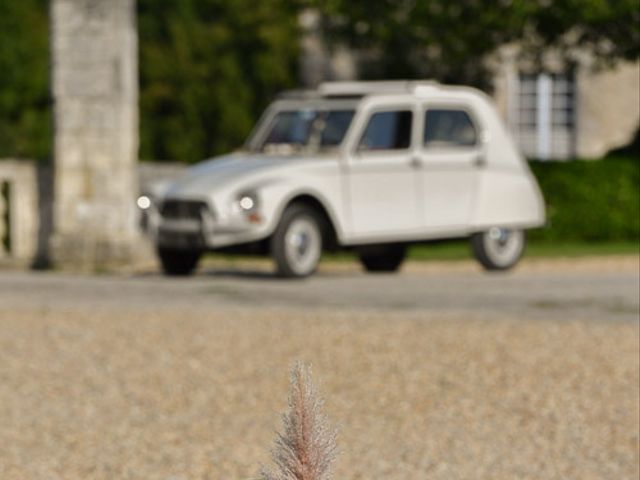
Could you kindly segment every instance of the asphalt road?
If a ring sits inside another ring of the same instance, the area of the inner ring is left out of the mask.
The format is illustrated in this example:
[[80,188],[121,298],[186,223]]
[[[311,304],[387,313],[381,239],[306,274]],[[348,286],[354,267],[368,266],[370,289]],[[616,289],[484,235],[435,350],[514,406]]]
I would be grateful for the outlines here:
[[287,281],[274,278],[262,267],[248,269],[208,268],[189,278],[167,278],[154,271],[124,275],[81,275],[68,273],[0,272],[0,308],[38,310],[61,309],[105,309],[115,311],[126,311],[246,309],[347,310],[396,311],[461,314],[470,318],[519,318],[561,320],[566,318],[603,321],[638,321],[639,315],[640,278],[636,258],[616,263],[576,261],[528,265],[507,274],[487,274],[469,264],[442,265],[438,267],[409,266],[404,272],[397,275],[368,275],[351,268],[329,268],[304,281]]

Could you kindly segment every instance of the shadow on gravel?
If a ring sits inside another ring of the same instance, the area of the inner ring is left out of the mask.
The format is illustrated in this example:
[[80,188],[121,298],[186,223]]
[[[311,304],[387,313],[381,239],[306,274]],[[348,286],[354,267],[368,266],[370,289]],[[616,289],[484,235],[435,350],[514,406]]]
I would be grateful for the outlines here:
[[199,270],[197,273],[198,276],[203,276],[221,278],[236,278],[256,280],[275,280],[284,281],[291,280],[277,276],[273,271],[255,270],[231,269],[227,268],[225,269],[213,269]]
[[312,276],[304,278],[284,278],[279,276],[273,271],[269,270],[222,268],[219,269],[205,268],[196,271],[193,275],[181,276],[167,276],[159,271],[150,271],[138,273],[132,276],[139,278],[165,278],[177,280],[184,279],[197,278],[201,279],[206,277],[224,279],[234,279],[257,280],[280,282],[285,283],[292,282],[296,283],[308,281],[314,278],[325,278],[348,277],[361,276],[353,272],[334,272],[320,271],[313,274]]
[[222,269],[206,269],[200,270],[195,274],[201,278],[204,276],[216,278],[231,278],[255,280],[263,280],[281,282],[286,283],[290,282],[297,283],[309,281],[315,278],[322,278],[351,277],[360,275],[350,272],[335,272],[319,271],[308,277],[300,278],[286,278],[278,276],[274,271],[266,270],[242,269],[224,268]]
[[300,279],[292,279],[280,277],[273,272],[256,270],[224,269],[204,269],[198,271],[191,275],[176,275],[168,276],[158,271],[137,273],[133,277],[140,278],[164,278],[174,280],[178,280],[201,279],[205,277],[224,279],[237,279],[254,280],[277,281],[287,282],[292,281],[300,281]]

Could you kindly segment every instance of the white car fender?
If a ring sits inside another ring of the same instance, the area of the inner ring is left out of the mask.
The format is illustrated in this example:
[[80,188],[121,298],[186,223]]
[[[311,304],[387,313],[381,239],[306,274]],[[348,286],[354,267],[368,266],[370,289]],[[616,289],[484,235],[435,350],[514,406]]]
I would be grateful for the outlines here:
[[[339,219],[340,218],[331,202],[319,190],[307,187],[303,188],[292,188],[287,185],[282,185],[282,188],[261,190],[261,199],[265,194],[265,206],[271,203],[276,208],[268,209],[264,213],[268,220],[266,229],[269,236],[274,232],[286,208],[298,199],[310,199],[316,202],[324,210],[336,233],[338,241],[342,242],[344,235],[344,229]],[[280,198],[275,199],[276,195]]]

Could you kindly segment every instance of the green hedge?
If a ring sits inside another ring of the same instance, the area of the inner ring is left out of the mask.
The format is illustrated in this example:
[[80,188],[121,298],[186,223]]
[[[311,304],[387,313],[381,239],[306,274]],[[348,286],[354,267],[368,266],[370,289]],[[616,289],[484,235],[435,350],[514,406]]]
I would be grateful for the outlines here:
[[543,242],[637,242],[640,238],[640,159],[636,156],[617,156],[594,161],[546,162],[531,162],[530,164],[544,194],[547,207],[548,227],[530,232],[531,240]]

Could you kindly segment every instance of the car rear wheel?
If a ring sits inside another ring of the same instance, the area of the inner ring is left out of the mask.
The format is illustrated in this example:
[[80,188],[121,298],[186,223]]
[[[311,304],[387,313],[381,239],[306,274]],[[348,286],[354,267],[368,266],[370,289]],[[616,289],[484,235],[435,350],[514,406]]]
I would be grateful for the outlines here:
[[406,247],[402,245],[388,245],[372,251],[361,253],[359,257],[362,264],[367,272],[376,273],[391,272],[395,272],[399,270],[406,256]]
[[198,251],[181,250],[163,247],[159,247],[157,251],[164,274],[172,276],[186,276],[192,274],[196,268],[202,253]]
[[275,262],[278,276],[286,278],[306,277],[315,272],[321,256],[323,245],[322,221],[315,211],[305,205],[294,205],[288,207],[284,212],[278,226],[271,239],[271,252]]
[[526,243],[526,235],[524,231],[519,229],[511,229],[494,227],[487,231],[474,234],[471,238],[471,246],[475,257],[486,270],[495,271],[510,269],[519,261],[523,254]]

